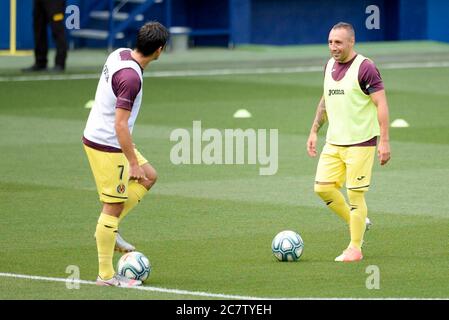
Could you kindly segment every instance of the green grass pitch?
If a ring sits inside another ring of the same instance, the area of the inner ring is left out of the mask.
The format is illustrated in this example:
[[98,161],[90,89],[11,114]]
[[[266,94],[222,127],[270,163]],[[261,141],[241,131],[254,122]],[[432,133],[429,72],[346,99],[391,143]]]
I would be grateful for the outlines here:
[[[371,190],[367,195],[370,218],[375,226],[366,235],[365,258],[361,263],[339,264],[332,261],[348,243],[348,228],[313,194],[313,182],[317,160],[307,157],[305,144],[322,88],[323,71],[264,74],[236,74],[209,76],[145,77],[143,103],[134,133],[135,143],[158,171],[159,181],[143,201],[123,222],[120,229],[123,236],[149,257],[154,269],[146,286],[152,287],[248,297],[295,298],[385,298],[390,297],[449,298],[447,236],[449,227],[447,192],[449,149],[448,67],[393,67],[399,63],[447,63],[449,46],[435,43],[406,43],[402,44],[364,44],[358,50],[376,61],[384,79],[389,100],[391,120],[402,118],[410,124],[409,128],[391,129],[392,160],[385,168],[375,163]],[[79,265],[81,279],[93,281],[97,274],[96,248],[93,235],[100,208],[90,170],[81,143],[82,132],[89,112],[83,105],[94,97],[97,79],[34,81],[11,81],[23,76],[13,70],[31,63],[31,58],[1,58],[0,81],[0,272],[44,277],[67,278],[66,266]],[[271,128],[279,130],[279,170],[275,176],[259,176],[257,165],[173,165],[168,158],[173,144],[168,138],[174,128],[192,128],[193,120],[201,120],[203,128]],[[192,50],[184,55],[166,54],[145,73],[179,70],[198,70],[309,66],[323,66],[327,58],[327,46],[304,47],[245,47],[234,50]],[[22,279],[0,276],[0,299],[208,299],[216,296],[105,288],[81,283],[80,289],[68,290],[63,282]],[[270,246],[275,233],[285,229],[297,230],[304,239],[305,247],[301,261],[294,263],[279,263],[271,254]],[[98,74],[106,54],[93,51],[91,65],[86,65],[87,52],[71,52],[68,74]],[[375,265],[380,270],[380,288],[370,290],[366,288],[367,267]],[[243,107],[254,115],[249,119],[233,119],[232,114]],[[325,140],[323,131],[320,135],[320,148]]]

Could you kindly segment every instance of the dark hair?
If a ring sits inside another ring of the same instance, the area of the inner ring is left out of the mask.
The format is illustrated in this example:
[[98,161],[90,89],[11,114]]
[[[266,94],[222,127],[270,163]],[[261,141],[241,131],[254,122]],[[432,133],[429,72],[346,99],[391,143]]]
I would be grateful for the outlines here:
[[149,56],[153,54],[158,48],[165,46],[167,42],[169,37],[169,33],[167,29],[161,24],[159,22],[151,21],[142,26],[137,34],[136,49],[145,56]]
[[342,22],[340,22],[335,25],[334,25],[332,29],[338,29],[342,28],[347,30],[350,34],[351,36],[355,38],[355,31],[353,27],[350,23]]

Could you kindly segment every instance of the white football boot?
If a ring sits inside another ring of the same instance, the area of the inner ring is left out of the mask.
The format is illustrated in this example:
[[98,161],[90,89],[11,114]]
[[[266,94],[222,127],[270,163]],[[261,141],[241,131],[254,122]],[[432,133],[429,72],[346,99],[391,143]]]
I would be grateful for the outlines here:
[[368,217],[366,217],[365,224],[366,228],[365,231],[371,230],[369,229],[372,227],[372,223]]
[[99,275],[97,278],[96,284],[100,286],[107,286],[128,287],[133,287],[141,285],[143,283],[139,280],[133,280],[117,274],[115,274],[111,279],[105,280],[103,280]]
[[[370,230],[371,226],[372,228],[372,223],[368,217],[366,217],[365,224],[365,232],[369,230]],[[363,247],[364,243],[365,245],[365,240],[362,240],[361,246]]]
[[135,246],[134,246],[126,241],[121,237],[120,233],[117,232],[116,237],[116,242],[114,250],[120,252],[125,253],[135,251]]

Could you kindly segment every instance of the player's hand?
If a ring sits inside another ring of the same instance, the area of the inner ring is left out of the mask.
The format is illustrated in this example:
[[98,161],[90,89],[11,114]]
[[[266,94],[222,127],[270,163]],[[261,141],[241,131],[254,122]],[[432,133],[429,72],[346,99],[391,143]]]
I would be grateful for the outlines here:
[[390,150],[390,145],[388,141],[381,141],[379,142],[378,151],[378,157],[379,161],[382,166],[386,164],[390,159],[391,155]]
[[144,180],[148,180],[143,169],[138,165],[130,165],[129,174],[129,179],[132,180],[139,180],[143,179]]
[[317,155],[316,148],[317,138],[317,134],[315,133],[310,133],[309,137],[307,141],[307,151],[310,157],[314,157]]

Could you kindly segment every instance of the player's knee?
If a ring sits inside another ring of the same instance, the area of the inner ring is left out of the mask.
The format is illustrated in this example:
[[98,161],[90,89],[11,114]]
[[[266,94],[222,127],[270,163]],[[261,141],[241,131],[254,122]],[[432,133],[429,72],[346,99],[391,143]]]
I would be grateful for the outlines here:
[[124,202],[116,203],[108,203],[104,202],[102,212],[104,213],[112,216],[119,217],[124,207]]
[[365,198],[365,194],[366,190],[354,190],[348,189],[347,192],[348,198],[351,208],[351,212],[355,209],[359,209],[356,212],[359,214],[366,215],[367,213],[367,207]]
[[146,177],[145,181],[144,179],[139,180],[140,185],[141,183],[148,191],[156,182],[158,177],[156,172],[153,167],[151,170],[146,170],[145,173]]
[[323,184],[323,183],[316,182],[314,187],[314,191],[320,198],[324,198],[329,192],[335,189],[336,189],[336,187],[335,183],[327,183]]

